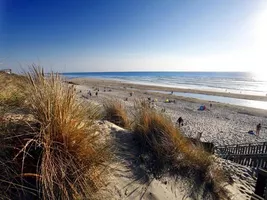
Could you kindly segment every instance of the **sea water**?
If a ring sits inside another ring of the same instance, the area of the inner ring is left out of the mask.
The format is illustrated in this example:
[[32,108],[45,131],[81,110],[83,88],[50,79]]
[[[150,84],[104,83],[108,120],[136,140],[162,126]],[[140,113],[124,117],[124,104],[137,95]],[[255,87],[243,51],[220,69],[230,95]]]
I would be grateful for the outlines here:
[[[169,87],[195,89],[199,90],[214,91],[242,94],[246,94],[262,96],[266,96],[267,92],[267,78],[265,79],[260,76],[256,75],[252,73],[242,72],[86,72],[78,73],[72,72],[74,73],[61,73],[68,78],[88,77],[103,78],[117,80],[132,83],[148,85],[152,85]],[[225,99],[220,97],[208,95],[203,95],[200,99],[217,101],[219,102],[258,108],[267,109],[266,103],[264,102],[248,100],[244,101],[240,101],[240,99],[233,98],[229,99],[230,98]],[[195,94],[193,94],[192,98],[200,98]],[[180,96],[187,96],[186,93],[181,93]]]

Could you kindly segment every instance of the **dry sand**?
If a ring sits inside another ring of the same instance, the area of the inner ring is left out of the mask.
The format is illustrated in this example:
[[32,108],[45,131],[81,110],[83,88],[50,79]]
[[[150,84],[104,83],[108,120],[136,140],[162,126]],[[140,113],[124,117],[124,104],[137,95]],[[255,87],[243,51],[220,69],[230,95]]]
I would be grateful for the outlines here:
[[[155,92],[149,92],[151,87],[126,83],[117,81],[94,79],[72,79],[71,81],[76,84],[77,92],[79,96],[83,99],[95,102],[100,104],[108,98],[115,98],[124,101],[129,111],[133,111],[133,107],[135,99],[158,99],[155,103],[155,107],[160,110],[164,108],[166,113],[171,116],[172,121],[175,123],[179,116],[182,116],[184,120],[184,126],[180,128],[184,134],[191,137],[195,137],[199,132],[203,132],[201,140],[212,142],[216,145],[222,145],[242,143],[261,142],[265,142],[267,137],[266,124],[266,111],[262,110],[222,104],[213,102],[213,106],[209,110],[203,111],[197,110],[202,103],[210,104],[207,102],[190,98],[183,98],[172,95]],[[131,140],[129,132],[108,122],[100,122],[105,133],[110,134],[117,143],[118,149],[118,163],[114,164],[114,168],[116,172],[110,180],[109,190],[112,195],[111,199],[194,199],[192,192],[197,188],[189,188],[187,184],[181,180],[177,182],[170,177],[163,177],[159,179],[152,179],[145,176],[145,174],[133,158],[135,153],[128,150],[133,148],[127,140]],[[255,182],[256,181],[251,168],[220,159],[217,159],[218,164],[231,171],[234,184],[226,186],[232,194],[232,199],[250,199],[249,195],[254,192]],[[259,137],[246,133],[250,130],[254,130],[258,123],[264,125]],[[176,103],[164,103],[165,98],[176,100]],[[199,196],[195,199],[208,199],[208,197]],[[95,95],[95,88],[99,89],[98,96]],[[154,87],[155,91],[163,88]],[[92,96],[87,95],[90,89]],[[170,91],[168,87],[163,89]],[[116,133],[120,133],[119,139]],[[130,92],[134,93],[130,97]],[[128,155],[124,154],[128,151]]]

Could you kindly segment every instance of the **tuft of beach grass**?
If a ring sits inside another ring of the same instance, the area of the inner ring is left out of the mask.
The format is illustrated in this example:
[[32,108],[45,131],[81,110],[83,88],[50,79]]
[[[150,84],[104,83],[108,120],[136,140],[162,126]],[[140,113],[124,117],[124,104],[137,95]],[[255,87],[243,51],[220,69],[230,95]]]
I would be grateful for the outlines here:
[[130,123],[129,118],[126,111],[125,107],[121,101],[114,99],[108,99],[110,100],[106,100],[103,105],[104,109],[104,119],[109,121],[115,124],[124,128],[130,128]]
[[0,180],[2,192],[0,192],[0,197],[4,199],[10,199],[15,198],[24,199],[38,198],[45,199],[91,199],[100,198],[101,194],[99,192],[106,183],[107,168],[112,157],[108,140],[103,141],[99,133],[98,126],[95,122],[101,114],[101,110],[95,105],[91,103],[85,104],[77,99],[75,93],[75,87],[67,85],[57,73],[45,74],[42,68],[33,65],[30,72],[26,76],[26,84],[25,98],[28,111],[32,116],[32,120],[24,119],[17,121],[4,120],[6,124],[1,124],[0,134],[1,144],[6,144],[1,146],[0,163],[0,169],[7,168],[0,173]]
[[207,152],[199,145],[195,145],[188,139],[183,136],[178,128],[172,122],[170,118],[157,110],[152,108],[147,102],[142,101],[136,103],[135,108],[136,106],[137,113],[134,120],[133,133],[136,140],[142,156],[148,158],[146,164],[150,171],[156,176],[160,177],[161,174],[169,172],[171,174],[187,177],[195,186],[204,188],[205,191],[209,191],[214,199],[229,199],[228,192],[223,185],[227,179],[227,177],[222,169],[215,167],[212,155]]

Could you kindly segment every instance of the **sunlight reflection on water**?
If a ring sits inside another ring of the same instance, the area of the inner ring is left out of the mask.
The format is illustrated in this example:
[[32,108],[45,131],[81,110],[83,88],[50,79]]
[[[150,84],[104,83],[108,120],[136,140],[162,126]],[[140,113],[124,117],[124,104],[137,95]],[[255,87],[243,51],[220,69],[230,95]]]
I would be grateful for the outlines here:
[[[190,93],[174,92],[173,94],[177,96],[181,96],[186,97],[199,99],[208,101],[212,101],[222,103],[230,104],[235,105],[248,107],[255,108],[263,109],[267,110],[267,103],[266,101],[262,101],[250,100],[242,99],[227,97],[218,96],[201,94]],[[170,94],[170,92],[154,90],[150,90],[148,91],[154,92],[158,92],[168,94]]]

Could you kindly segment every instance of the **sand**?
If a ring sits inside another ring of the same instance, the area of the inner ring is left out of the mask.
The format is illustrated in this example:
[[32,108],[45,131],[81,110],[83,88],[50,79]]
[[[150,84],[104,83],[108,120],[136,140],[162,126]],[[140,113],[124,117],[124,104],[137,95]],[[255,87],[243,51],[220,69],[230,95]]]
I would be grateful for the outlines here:
[[[88,79],[72,79],[72,82],[82,85],[77,85],[77,91],[83,91],[78,95],[90,98],[91,101],[100,102],[104,101],[107,98],[115,98],[120,99],[128,105],[129,109],[133,109],[133,104],[136,99],[146,99],[149,97],[152,99],[157,99],[154,105],[160,109],[164,108],[167,114],[170,115],[174,123],[181,116],[184,120],[184,126],[180,128],[184,134],[190,137],[195,137],[197,133],[202,132],[202,140],[208,142],[212,142],[216,145],[224,145],[242,143],[265,142],[267,138],[267,114],[266,110],[248,108],[244,107],[212,102],[212,108],[209,107],[210,102],[190,98],[180,97],[168,94],[164,94],[157,92],[148,92],[147,86],[138,85],[109,80],[92,79]],[[259,137],[248,134],[249,129],[255,131],[257,123],[261,123],[263,127],[260,133]],[[199,111],[198,107],[204,103],[207,105],[209,109],[204,111]],[[174,103],[164,103],[166,98],[177,101]],[[100,89],[96,98],[94,90],[96,87]],[[92,98],[87,93],[89,89],[92,93]],[[130,97],[130,92],[134,92],[132,97]],[[104,86],[106,91],[104,93]],[[127,97],[127,101],[123,101],[126,99]]]
[[[182,133],[190,137],[196,137],[197,133],[201,132],[202,136],[201,140],[204,141],[212,142],[216,145],[222,145],[242,143],[261,142],[265,142],[267,137],[266,122],[266,111],[258,109],[253,109],[237,106],[227,105],[213,102],[213,106],[205,111],[199,111],[198,108],[203,103],[209,106],[209,102],[199,100],[190,98],[183,98],[168,94],[147,91],[150,87],[146,86],[124,83],[117,81],[94,79],[72,79],[71,81],[76,84],[77,93],[81,99],[91,101],[100,104],[107,99],[114,98],[124,101],[127,108],[130,112],[135,108],[133,107],[135,99],[148,99],[146,98],[157,99],[154,106],[161,111],[164,107],[166,113],[170,116],[174,124],[180,115],[184,120],[184,124],[181,128]],[[109,191],[112,195],[111,199],[193,199],[192,192],[197,188],[191,188],[182,180],[176,181],[169,177],[162,177],[159,179],[151,179],[151,177],[146,177],[144,172],[140,171],[140,166],[132,158],[134,155],[131,139],[129,132],[107,121],[100,122],[104,133],[105,132],[117,142],[117,150],[118,162],[114,164],[115,174],[110,178]],[[250,199],[250,195],[254,190],[256,179],[251,168],[247,167],[221,159],[217,159],[218,164],[232,172],[232,176],[234,183],[226,186],[232,195],[232,199]],[[255,130],[257,123],[261,123],[263,127],[259,137],[246,133],[250,130]],[[166,98],[177,101],[174,103],[163,103]],[[98,96],[95,95],[95,88],[99,89]],[[92,96],[87,95],[90,89]],[[204,199],[200,196],[195,199]],[[138,174],[134,171],[139,169]],[[130,97],[130,92],[134,93]],[[169,91],[168,87],[164,89]]]
[[[116,161],[111,165],[112,171],[108,184],[103,193],[106,199],[121,200],[119,199],[132,200],[166,200],[164,199],[173,200],[184,200],[203,199],[207,200],[212,199],[208,196],[202,197],[204,196],[199,187],[193,187],[181,178],[175,179],[172,177],[167,175],[156,179],[148,175],[144,167],[142,169],[142,164],[137,158],[133,140],[130,132],[107,121],[98,121],[100,127],[100,131],[104,138],[111,138],[115,141],[116,151]],[[233,184],[226,184],[225,186],[229,191],[232,200],[243,200],[250,199],[250,195],[254,192],[255,183],[256,179],[253,175],[252,169],[232,162],[217,158],[216,163],[226,169],[232,174]]]

